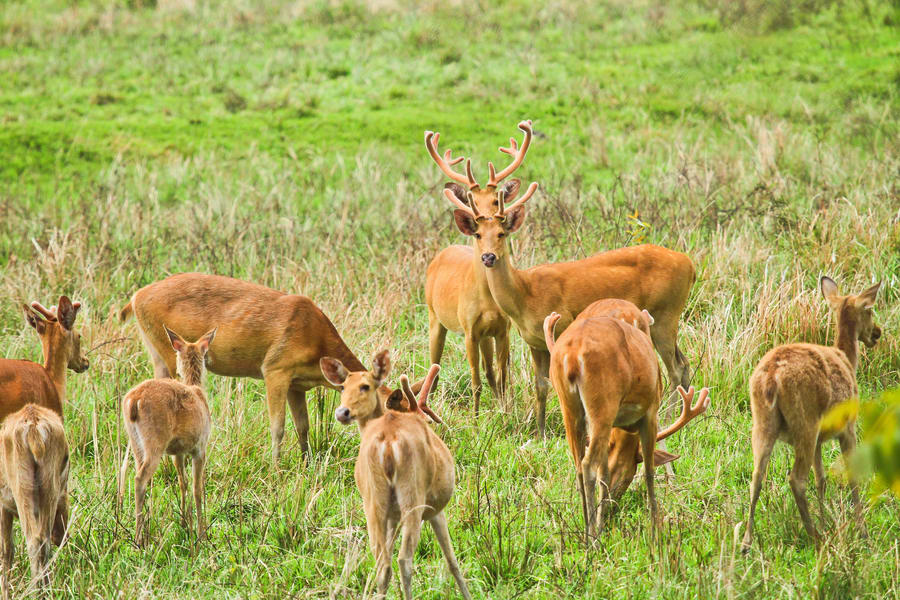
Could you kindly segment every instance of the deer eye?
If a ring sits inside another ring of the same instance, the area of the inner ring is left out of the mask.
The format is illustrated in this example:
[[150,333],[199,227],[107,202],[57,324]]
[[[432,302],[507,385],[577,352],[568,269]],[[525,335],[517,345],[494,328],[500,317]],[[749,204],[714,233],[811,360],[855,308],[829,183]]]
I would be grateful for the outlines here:
[[481,235],[477,233],[475,233],[474,236],[477,239],[481,239]]
[[502,238],[505,237],[506,234],[504,233],[499,233],[498,236],[498,238]]
[[364,384],[360,386],[360,390],[364,392],[365,392],[369,391],[370,387],[369,385],[365,384]]

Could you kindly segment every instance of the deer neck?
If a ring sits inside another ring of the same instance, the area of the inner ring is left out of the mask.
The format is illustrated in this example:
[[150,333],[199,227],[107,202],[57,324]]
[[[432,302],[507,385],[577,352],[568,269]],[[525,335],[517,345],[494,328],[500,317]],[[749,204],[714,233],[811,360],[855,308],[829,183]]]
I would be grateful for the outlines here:
[[856,371],[858,362],[858,323],[847,306],[845,301],[837,315],[836,324],[836,341],[835,346],[845,354],[854,372]]
[[48,341],[43,343],[44,367],[57,391],[61,406],[65,400],[66,378],[66,373],[68,361],[63,351]]
[[357,418],[357,423],[360,433],[363,434],[367,425],[373,421],[381,417],[385,414],[385,413],[380,396],[377,400],[375,409],[365,418]]
[[205,371],[203,363],[198,361],[193,363],[186,364],[184,367],[185,371],[182,375],[182,381],[185,385],[192,386],[203,387]]
[[489,297],[492,295],[489,285],[486,272],[488,269],[483,266],[479,251],[473,238],[472,246],[473,252],[473,268],[474,280],[476,288],[479,292]]
[[486,279],[493,299],[503,312],[515,321],[519,321],[525,309],[523,300],[530,288],[530,284],[524,272],[517,269],[512,265],[508,256],[498,260],[494,267],[489,268],[482,265],[480,268]]

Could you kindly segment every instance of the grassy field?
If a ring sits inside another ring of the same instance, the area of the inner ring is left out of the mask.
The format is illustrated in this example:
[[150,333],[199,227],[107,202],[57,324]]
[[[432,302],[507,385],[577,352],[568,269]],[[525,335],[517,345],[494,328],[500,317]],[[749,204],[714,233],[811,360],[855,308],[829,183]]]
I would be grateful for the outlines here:
[[[698,275],[678,341],[714,401],[709,413],[671,440],[677,476],[657,488],[665,525],[651,543],[643,483],[632,484],[599,545],[584,546],[572,466],[556,401],[549,401],[547,441],[534,442],[528,350],[514,334],[512,399],[500,403],[487,390],[477,422],[467,403],[469,377],[460,336],[450,335],[435,407],[447,421],[437,429],[457,459],[458,485],[447,515],[460,564],[477,598],[892,598],[900,594],[900,506],[894,498],[878,497],[867,509],[868,540],[848,525],[849,503],[837,473],[829,477],[828,499],[835,519],[820,550],[803,533],[787,481],[792,453],[780,445],[773,456],[757,519],[758,543],[747,557],[738,552],[752,467],[747,377],[767,348],[788,341],[833,342],[833,323],[815,285],[820,274],[831,274],[847,292],[883,279],[876,317],[885,332],[879,347],[862,350],[858,378],[863,401],[900,384],[900,7],[876,2],[638,1],[473,2],[225,0],[25,1],[0,5],[0,354],[40,361],[40,347],[18,306],[35,298],[49,305],[63,292],[86,304],[79,318],[92,363],[90,372],[69,375],[66,425],[73,458],[71,539],[54,561],[54,598],[358,598],[373,591],[373,571],[361,503],[352,475],[359,435],[332,418],[338,394],[319,390],[310,395],[312,461],[304,465],[290,424],[280,471],[271,468],[262,382],[209,377],[214,423],[207,487],[210,541],[200,544],[179,526],[174,468],[161,467],[151,491],[152,544],[143,552],[133,545],[133,495],[120,513],[115,508],[116,466],[126,446],[117,407],[127,389],[153,374],[132,322],[122,326],[113,316],[137,288],[172,273],[194,270],[240,277],[315,299],[364,363],[380,348],[392,347],[398,371],[420,376],[427,367],[427,321],[423,285],[428,260],[449,243],[465,243],[438,192],[444,181],[422,146],[423,130],[441,130],[443,146],[473,157],[480,176],[522,118],[533,118],[537,136],[519,177],[542,184],[515,243],[518,266],[579,257],[645,240],[685,252],[695,260]],[[429,530],[416,554],[416,597],[440,599],[457,594]],[[28,575],[19,529],[14,586],[23,591]],[[826,465],[840,456],[836,444],[827,447]]]

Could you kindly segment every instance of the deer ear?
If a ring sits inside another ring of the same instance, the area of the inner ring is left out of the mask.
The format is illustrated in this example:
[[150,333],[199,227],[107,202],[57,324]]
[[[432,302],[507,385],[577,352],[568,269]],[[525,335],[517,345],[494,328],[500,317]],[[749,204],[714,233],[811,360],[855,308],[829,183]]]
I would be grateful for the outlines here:
[[216,335],[217,328],[215,328],[207,333],[198,340],[198,344],[203,352],[207,352]]
[[391,368],[391,363],[389,350],[383,350],[373,357],[373,363],[372,374],[379,383],[383,382],[387,377]]
[[475,219],[471,215],[464,211],[457,208],[453,213],[455,222],[460,232],[468,236],[472,236],[475,235],[477,228],[477,224]]
[[60,296],[57,308],[57,317],[60,324],[67,330],[71,331],[73,328],[77,310],[73,304],[67,296]]
[[654,466],[657,467],[664,465],[677,459],[679,456],[667,452],[659,449],[654,449]]
[[525,207],[524,204],[505,214],[503,224],[506,231],[510,233],[516,232],[522,225],[525,219]]
[[46,321],[36,315],[29,306],[23,304],[23,310],[26,322],[26,323],[37,331],[40,336],[46,331]]
[[648,322],[648,323],[651,327],[655,322],[654,318],[653,317],[649,312],[648,310],[644,309],[642,311]]
[[521,184],[521,180],[516,177],[505,182],[501,189],[504,191],[504,201],[508,203],[513,201],[519,192]]
[[869,309],[873,307],[882,282],[878,282],[878,283],[863,291],[857,296],[856,301],[857,306],[861,308]]
[[187,344],[183,338],[173,331],[164,325],[164,328],[170,340],[171,345],[176,352],[182,352]]
[[820,289],[823,296],[830,304],[838,300],[839,294],[838,286],[834,280],[826,276],[822,276],[820,279]]
[[444,185],[444,190],[450,190],[454,195],[459,200],[464,204],[468,204],[467,197],[467,191],[462,185],[453,182],[449,182]]
[[402,390],[398,388],[389,395],[385,402],[385,407],[390,410],[401,412],[409,412],[409,406]]
[[337,359],[329,357],[322,357],[320,360],[320,368],[326,380],[333,385],[337,387],[341,387],[349,374],[349,372],[343,364]]

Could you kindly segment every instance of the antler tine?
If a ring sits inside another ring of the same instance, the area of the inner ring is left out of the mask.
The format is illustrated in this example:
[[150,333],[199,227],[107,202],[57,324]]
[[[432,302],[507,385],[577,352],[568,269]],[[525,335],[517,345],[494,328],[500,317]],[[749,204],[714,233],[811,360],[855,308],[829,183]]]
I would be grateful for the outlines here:
[[55,308],[55,306],[50,309],[48,309],[38,302],[34,300],[31,304],[31,307],[35,310],[41,313],[47,320],[52,321],[57,321],[58,319]]
[[502,197],[498,198],[498,211],[496,216],[500,218],[504,217],[504,215],[514,210],[528,201],[538,188],[538,182],[532,182],[526,192],[511,205],[508,207],[504,207],[505,194],[501,194]]
[[401,388],[408,401],[410,412],[420,412],[418,406],[415,395],[411,387],[408,377],[404,373],[400,377]]
[[453,170],[451,166],[457,164],[463,160],[462,156],[456,159],[450,159],[451,151],[448,149],[443,158],[437,150],[437,146],[440,136],[439,132],[425,131],[425,145],[431,157],[446,175],[451,179],[461,184],[468,185],[470,189],[477,186],[471,174],[471,169],[467,167],[468,177]]
[[514,139],[510,137],[510,148],[500,148],[501,152],[508,154],[514,157],[513,162],[500,172],[492,175],[489,180],[487,185],[496,187],[500,182],[514,172],[522,163],[532,140],[533,134],[532,125],[530,120],[523,120],[518,125],[519,129],[524,132],[524,136],[522,146],[518,147]]
[[467,213],[476,219],[480,217],[480,215],[475,207],[473,202],[472,208],[465,204],[449,189],[444,189],[443,192],[445,197],[455,206],[459,209]]
[[478,185],[473,174],[471,166],[471,159],[466,158],[466,175],[468,180],[467,184],[468,184],[470,190],[475,189]]
[[427,404],[427,396],[430,393],[436,378],[440,370],[440,366],[434,363],[430,368],[427,374],[420,391],[418,402],[418,409],[426,414],[436,423],[442,423],[442,421],[431,409]]
[[705,387],[701,389],[698,401],[691,407],[691,402],[695,395],[695,390],[692,385],[687,392],[682,386],[678,386],[678,391],[682,398],[683,402],[683,407],[682,412],[677,421],[657,435],[657,441],[660,441],[670,436],[682,428],[689,422],[707,410],[711,402],[709,395],[709,389]]
[[466,159],[463,157],[458,157],[454,159],[451,158],[452,150],[448,149],[444,154],[443,158],[448,165],[452,166],[457,164],[461,162]]

